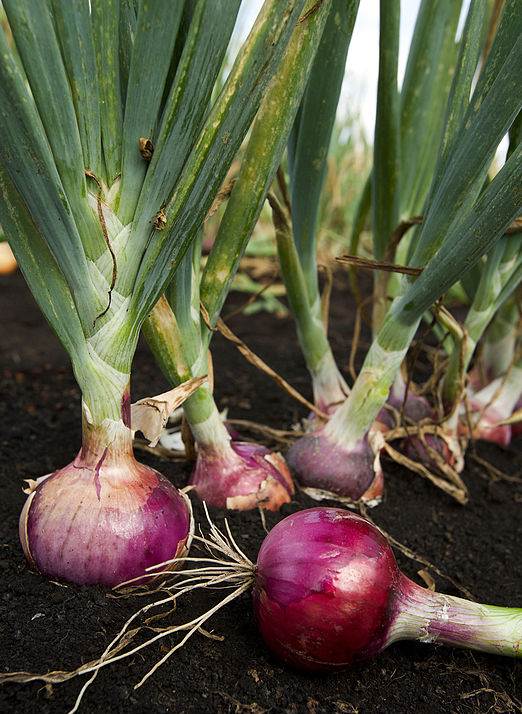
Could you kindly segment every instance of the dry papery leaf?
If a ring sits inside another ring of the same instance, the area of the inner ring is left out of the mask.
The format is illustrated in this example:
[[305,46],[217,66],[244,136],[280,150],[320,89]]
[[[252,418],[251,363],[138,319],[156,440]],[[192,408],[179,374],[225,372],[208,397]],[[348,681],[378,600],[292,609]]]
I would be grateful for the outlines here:
[[328,415],[306,399],[270,366],[250,349],[240,338],[235,335],[222,319],[218,318],[215,329],[211,324],[209,315],[205,307],[202,303],[200,308],[203,319],[207,327],[213,331],[218,331],[238,349],[248,362],[274,380],[277,385],[293,398],[313,412],[322,420],[327,421]]
[[156,396],[142,399],[131,405],[131,421],[134,431],[140,431],[150,443],[151,447],[156,445],[171,413],[178,407],[207,380],[207,375],[190,379],[172,390]]

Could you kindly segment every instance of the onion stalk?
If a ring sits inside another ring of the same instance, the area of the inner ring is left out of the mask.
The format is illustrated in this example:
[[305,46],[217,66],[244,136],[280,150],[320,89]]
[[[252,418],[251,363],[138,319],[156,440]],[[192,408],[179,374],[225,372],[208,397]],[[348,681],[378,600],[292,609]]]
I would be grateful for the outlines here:
[[326,413],[344,400],[349,389],[336,364],[327,336],[327,328],[323,321],[318,279],[317,250],[317,228],[321,194],[326,173],[328,153],[352,32],[359,4],[358,0],[347,2],[335,0],[327,22],[288,143],[288,164],[290,180],[290,205],[286,221],[282,221],[283,215],[273,206],[279,262],[291,310],[295,320],[299,342],[311,377],[315,405]]
[[[288,502],[293,491],[293,483],[283,458],[259,445],[233,440],[220,415],[208,383],[202,386],[188,398],[184,405],[184,412],[197,446],[196,462],[190,481],[200,497],[215,507],[243,510],[258,507],[276,511],[282,504]],[[206,348],[200,340],[196,353],[200,358],[191,369],[185,358],[189,349],[184,338],[188,333],[181,330],[175,315],[166,298],[161,298],[143,327],[147,340],[164,374],[174,384],[180,384],[190,378],[196,370],[203,371],[207,364],[202,364],[201,355],[207,356]],[[193,311],[192,316],[197,316],[196,323],[199,328],[199,313]]]
[[[429,166],[433,172],[437,156],[437,145],[432,135],[441,134],[444,112],[432,110],[435,104],[443,108],[449,92],[452,67],[457,59],[454,38],[460,6],[448,5],[434,13],[430,2],[423,2],[418,17],[400,100],[397,91],[397,64],[399,8],[398,3],[381,3],[380,64],[376,127],[374,147],[375,166],[363,192],[352,238],[354,247],[372,203],[373,210],[375,257],[383,259],[388,251],[387,243],[398,221],[399,207],[406,217],[420,210],[429,188]],[[274,213],[279,259],[289,301],[296,323],[299,339],[312,379],[315,403],[324,411],[333,411],[346,400],[349,390],[335,363],[320,316],[315,237],[318,203],[328,148],[352,26],[349,8],[344,8],[344,33],[332,28],[316,61],[288,149],[292,190],[291,219],[284,222]],[[304,484],[354,499],[377,501],[383,488],[377,452],[374,457],[367,440],[359,445],[358,452],[367,454],[363,462],[357,457],[353,466],[349,456],[350,447],[327,460],[339,464],[335,477],[320,473],[307,466],[312,454],[317,453],[317,463],[320,459],[318,444],[325,440],[320,433],[323,425],[312,422],[310,442],[302,454],[300,442],[289,451],[289,461]],[[375,331],[386,310],[387,273],[375,275],[373,316]],[[360,474],[361,464],[374,462],[376,467],[375,480],[366,466]],[[319,102],[325,109],[317,129],[316,107]],[[398,185],[399,162],[404,185]],[[426,78],[426,67],[437,67]],[[346,464],[346,473],[340,475],[341,464]],[[329,451],[327,440],[323,445]]]
[[[38,483],[22,516],[21,535],[28,557],[49,576],[81,582],[112,584],[127,573],[140,571],[165,554],[167,545],[173,557],[190,535],[190,513],[181,495],[155,472],[134,462],[131,452],[128,388],[131,364],[141,326],[174,274],[201,225],[250,126],[304,7],[304,0],[267,0],[241,49],[222,89],[206,112],[239,7],[238,0],[203,2],[182,18],[182,4],[164,0],[136,5],[115,0],[39,3],[28,0],[8,0],[3,4],[10,27],[0,30],[0,112],[3,128],[0,138],[0,222],[35,299],[67,351],[82,393],[83,447],[72,464]],[[11,30],[18,54],[9,47],[5,30]],[[56,545],[60,532],[68,536],[67,548]],[[69,510],[69,483],[78,509]],[[106,535],[105,546],[89,556]],[[110,553],[114,540],[117,558]],[[162,544],[165,529],[171,534]]]
[[[251,234],[255,226],[286,144],[313,61],[325,29],[335,25],[341,3],[324,2],[319,6],[309,1],[305,6],[302,22],[298,23],[290,40],[277,74],[267,88],[241,160],[241,167],[219,226],[218,232],[201,276],[199,272],[199,249],[194,251],[191,264],[187,257],[184,270],[176,275],[168,294],[170,307],[164,302],[156,307],[145,327],[145,334],[164,372],[174,385],[189,374],[197,376],[207,369],[208,347],[212,334],[211,329],[216,323]],[[203,386],[185,402],[184,412],[197,445],[197,458],[191,481],[199,495],[213,506],[242,509],[258,506],[273,510],[289,500],[293,490],[292,481],[283,457],[257,445],[233,440],[223,424],[208,386]],[[200,301],[206,313],[206,323],[199,319]]]

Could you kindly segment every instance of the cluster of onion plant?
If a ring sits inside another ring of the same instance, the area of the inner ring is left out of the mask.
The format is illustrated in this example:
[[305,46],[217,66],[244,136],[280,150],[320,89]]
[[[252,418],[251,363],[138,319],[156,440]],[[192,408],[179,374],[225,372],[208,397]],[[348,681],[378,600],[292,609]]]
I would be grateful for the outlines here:
[[[47,576],[79,583],[145,587],[153,580],[162,596],[132,615],[98,660],[69,673],[3,675],[0,680],[57,682],[90,673],[73,711],[99,670],[177,633],[184,635],[139,682],[138,687],[226,604],[252,589],[255,616],[266,644],[283,662],[307,670],[337,669],[374,656],[398,639],[437,641],[510,656],[521,656],[522,610],[481,605],[421,588],[401,573],[383,533],[365,519],[341,509],[315,508],[286,517],[265,537],[255,563],[240,550],[227,523],[225,535],[210,522],[210,535],[195,534],[189,500],[159,473],[133,459],[133,429],[156,441],[171,408],[181,402],[198,451],[190,483],[210,505],[232,509],[278,508],[293,496],[292,478],[281,455],[240,440],[223,424],[208,381],[210,340],[241,259],[267,197],[273,210],[279,260],[300,342],[312,380],[316,410],[308,432],[293,444],[287,458],[311,494],[377,502],[384,487],[379,455],[390,423],[385,405],[414,423],[434,417],[431,404],[411,391],[400,370],[421,321],[431,310],[445,327],[454,323],[437,301],[460,280],[470,303],[464,330],[453,329],[442,396],[448,406],[447,434],[407,441],[426,461],[455,458],[448,450],[459,434],[460,400],[482,415],[470,433],[479,434],[509,417],[521,395],[515,290],[520,278],[520,247],[506,232],[520,211],[521,145],[518,119],[522,103],[517,89],[522,13],[516,0],[506,0],[488,58],[482,59],[488,4],[471,0],[460,41],[454,41],[461,3],[422,2],[401,94],[397,88],[399,0],[382,0],[374,165],[354,234],[359,230],[365,208],[372,209],[373,257],[378,263],[402,263],[401,278],[376,273],[372,317],[373,341],[351,391],[334,361],[321,308],[316,259],[316,226],[327,155],[358,0],[267,0],[220,90],[220,70],[241,1],[235,0],[189,3],[49,0],[3,0],[14,45],[0,31],[0,221],[36,300],[68,352],[82,395],[83,444],[72,464],[30,483],[19,532],[28,560]],[[231,589],[221,601],[187,622],[164,627],[137,645],[136,634],[151,631],[145,613],[164,606],[173,611],[179,598],[195,589]],[[131,405],[129,387],[132,358],[142,330],[173,391]],[[245,138],[240,168],[204,269],[200,267],[202,225]],[[462,399],[462,377],[483,334],[485,371],[470,379],[470,399]],[[488,180],[488,170],[502,137],[511,129],[508,157],[499,172]],[[288,145],[289,195],[281,171],[278,192],[270,190]],[[401,223],[422,223],[406,236],[394,230]],[[186,554],[193,541],[207,550],[201,557]],[[466,491],[458,476],[451,493]]]
[[[165,1],[132,3],[115,0],[54,0],[37,4],[28,0],[5,0],[7,22],[0,32],[0,221],[20,267],[39,306],[69,354],[82,397],[83,446],[71,464],[29,484],[31,492],[20,521],[20,535],[28,559],[47,576],[79,582],[111,584],[142,575],[148,566],[180,554],[188,546],[192,529],[190,509],[184,496],[158,472],[137,462],[133,455],[129,384],[132,360],[142,325],[180,267],[250,127],[272,77],[277,74],[296,25],[313,34],[314,23],[305,22],[311,4],[301,0],[266,0],[222,87],[214,92],[241,0],[188,3]],[[139,412],[143,416],[147,406],[142,401]]]
[[[401,91],[397,84],[400,2],[381,2],[379,70],[373,168],[362,196],[351,245],[352,252],[363,250],[358,239],[367,214],[371,213],[373,248],[371,256],[375,270],[372,317],[373,342],[350,392],[334,363],[321,317],[315,240],[319,199],[349,33],[324,47],[320,62],[314,66],[288,148],[291,197],[286,199],[286,219],[275,218],[280,264],[302,349],[311,375],[316,403],[331,413],[327,422],[312,419],[309,432],[291,446],[287,459],[302,484],[316,497],[334,496],[356,500],[376,501],[383,489],[379,452],[388,439],[402,434],[402,449],[409,464],[442,470],[444,488],[463,502],[468,496],[459,473],[463,464],[462,431],[477,437],[497,433],[495,425],[509,418],[521,394],[519,355],[481,391],[463,397],[462,378],[483,332],[520,283],[520,242],[515,221],[522,207],[515,186],[520,180],[520,97],[515,78],[520,57],[521,12],[516,2],[505,2],[494,36],[488,7],[483,3],[448,3],[442,9],[425,0],[420,6]],[[441,389],[444,409],[441,415],[403,374],[404,361],[422,319],[439,320],[445,329],[452,320],[440,307],[443,296],[461,280],[466,286],[471,304],[459,342],[444,341],[451,354]],[[511,144],[504,164],[496,176],[489,175],[499,143],[509,131]],[[461,36],[455,37],[461,12],[467,12]],[[325,109],[317,123],[318,102]],[[497,438],[505,440],[507,425]],[[473,426],[462,426],[471,415]],[[391,413],[405,420],[397,424]]]

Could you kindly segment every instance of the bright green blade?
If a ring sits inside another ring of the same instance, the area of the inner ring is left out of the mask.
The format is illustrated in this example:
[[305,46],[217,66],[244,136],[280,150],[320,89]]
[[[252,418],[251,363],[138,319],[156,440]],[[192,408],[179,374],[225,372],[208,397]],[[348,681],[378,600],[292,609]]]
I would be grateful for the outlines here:
[[120,4],[119,27],[119,54],[120,82],[122,101],[122,105],[125,105],[127,94],[127,90],[134,40],[136,32],[137,12],[139,6],[139,2],[134,0],[121,0]]
[[39,234],[24,200],[8,176],[2,169],[0,164],[0,206],[3,226],[19,266],[30,287],[34,297],[48,321],[69,354],[73,358],[84,343],[84,335],[75,304],[68,286],[46,243]]
[[375,259],[380,260],[384,259],[389,239],[398,222],[399,208],[399,173],[400,151],[399,116],[399,96],[397,86],[400,16],[400,0],[380,0],[379,69],[376,118],[374,140],[374,160],[372,176],[372,203],[373,251]]
[[[152,4],[148,0],[144,0],[140,3],[130,65],[130,72],[127,86],[123,134],[122,179],[118,214],[124,224],[132,221],[148,164],[139,151],[139,142],[142,137],[152,142],[159,119],[160,108],[183,7],[183,2],[177,2],[172,5],[172,0],[156,0]],[[221,27],[222,23],[212,23]]]
[[4,6],[34,99],[52,152],[53,158],[87,254],[95,259],[103,249],[103,239],[87,201],[87,191],[82,149],[71,91],[55,31],[50,8],[47,2],[33,2],[29,0],[6,0]]
[[200,226],[250,125],[269,82],[277,68],[296,22],[303,8],[304,0],[269,0],[264,6],[230,73],[225,86],[208,116],[198,139],[185,165],[177,187],[165,208],[165,225],[155,232],[148,246],[137,277],[137,286],[131,305],[139,323],[143,321],[160,294]]
[[56,25],[66,71],[71,90],[84,159],[84,167],[98,176],[102,173],[99,93],[96,69],[96,62],[89,7],[89,0],[52,0],[53,13]]
[[121,172],[122,130],[123,119],[122,98],[120,74],[119,35],[120,13],[120,0],[91,0],[92,22],[96,53],[97,69],[101,104],[100,108],[102,143],[105,166],[105,176],[108,187],[112,185]]
[[479,77],[473,96],[473,101],[476,109],[488,91],[508,57],[513,47],[520,38],[522,31],[522,8],[519,0],[504,0],[502,12],[496,33],[484,67]]
[[[487,93],[477,87],[453,144],[452,159],[448,164],[430,199],[428,211],[411,261],[412,265],[422,266],[431,258],[446,239],[448,231],[454,220],[458,222],[472,204],[482,185],[487,171],[499,143],[510,127],[522,106],[522,97],[519,90],[519,78],[522,73],[522,12],[519,12],[519,21],[521,32],[506,54],[506,59],[488,85]],[[502,36],[509,45],[512,39],[509,32]]]
[[90,330],[100,307],[100,302],[90,278],[85,252],[62,184],[39,116],[33,101],[26,88],[24,79],[7,45],[4,33],[0,30],[0,117],[2,128],[0,135],[0,158],[4,171],[10,178],[18,193],[23,199],[39,234],[43,237],[61,270],[74,297],[76,304],[82,308],[80,313],[84,329]]
[[[185,357],[195,374],[199,374],[206,369],[207,353],[202,344],[200,318],[200,287],[202,231],[199,231],[198,236],[192,243],[182,259],[170,284],[165,294],[175,314],[183,345],[183,350]],[[204,364],[200,364],[203,359]]]
[[248,145],[243,155],[240,173],[229,200],[218,230],[218,234],[204,270],[201,285],[201,299],[213,322],[217,319],[247,244],[258,219],[267,194],[282,156],[293,122],[304,92],[310,69],[322,35],[331,2],[324,2],[314,15],[305,23],[299,23],[294,31],[276,75],[268,87],[251,132]]
[[464,272],[490,250],[496,241],[500,239],[509,225],[521,210],[520,187],[522,180],[522,145],[519,145],[499,172],[478,199],[476,203],[460,222],[452,227],[443,245],[423,272],[409,288],[399,302],[395,312],[400,313],[407,324],[414,324],[435,301],[441,295],[458,280]]
[[431,0],[422,0],[417,17],[401,91],[400,140],[401,159],[400,166],[400,218],[404,219],[422,212],[437,160],[445,113],[444,109],[450,88],[457,55],[455,37],[461,6],[459,1],[436,3]]
[[299,114],[295,122],[289,142],[292,146],[291,175],[291,198],[293,231],[298,252],[306,277],[310,303],[314,303],[318,294],[316,252],[316,229],[322,189],[326,172],[327,158],[346,62],[346,58],[360,0],[334,0],[326,24],[306,88]]
[[454,77],[448,100],[440,162],[437,168],[437,175],[441,176],[447,164],[453,160],[452,153],[452,145],[457,133],[460,129],[464,116],[469,105],[472,84],[482,52],[484,37],[484,29],[489,17],[487,4],[480,0],[472,0],[469,9],[460,45],[460,49]]
[[[136,234],[146,230],[153,216],[164,204],[173,190],[189,154],[199,134],[208,110],[213,88],[231,36],[239,6],[239,0],[205,0],[195,5],[172,87],[167,98],[157,137],[154,141],[154,152],[138,205]],[[219,12],[220,22],[216,22],[214,12]],[[212,60],[209,66],[209,56]]]

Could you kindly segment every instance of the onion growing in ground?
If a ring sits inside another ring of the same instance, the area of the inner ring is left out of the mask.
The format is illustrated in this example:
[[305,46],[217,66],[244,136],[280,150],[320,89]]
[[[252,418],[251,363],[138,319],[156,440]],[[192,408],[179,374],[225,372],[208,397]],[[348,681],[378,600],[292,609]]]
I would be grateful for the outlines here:
[[[437,421],[435,411],[426,397],[415,393],[405,382],[399,371],[391,390],[386,403],[377,416],[374,427],[384,433],[402,425],[408,432],[408,427],[416,428],[422,424],[430,425]],[[437,470],[437,461],[442,461],[452,466],[456,465],[458,471],[462,471],[463,463],[459,441],[449,433],[440,435],[428,433],[421,436],[414,434],[408,435],[401,439],[399,448],[408,458],[423,464],[428,468]]]
[[72,464],[39,481],[22,516],[21,536],[28,558],[48,576],[86,583],[112,584],[132,574],[140,578],[148,565],[181,552],[190,532],[190,515],[183,497],[155,471],[134,462],[127,408],[131,365],[142,325],[171,281],[202,224],[255,117],[263,97],[282,60],[305,6],[305,0],[266,0],[222,85],[220,72],[239,9],[240,0],[216,0],[212,3],[150,2],[135,3],[4,0],[6,19],[0,26],[0,216],[3,230],[37,303],[69,355],[82,394],[84,435],[82,449]]
[[257,559],[254,589],[254,605],[261,633],[270,649],[286,662],[304,669],[329,669],[346,666],[376,655],[395,641],[409,638],[429,643],[437,642],[511,656],[519,656],[522,639],[522,610],[482,605],[456,597],[433,592],[417,585],[400,571],[388,542],[378,529],[362,517],[341,509],[315,508],[289,516],[274,527],[262,545]]
[[20,516],[20,541],[29,563],[49,578],[69,581],[79,584],[96,584],[111,586],[145,574],[148,567],[187,553],[193,528],[192,513],[189,500],[158,471],[135,460],[132,449],[132,436],[128,420],[130,410],[126,409],[125,422],[113,422],[110,436],[105,429],[92,427],[84,417],[83,446],[71,464],[38,480],[33,486]]
[[[200,498],[212,506],[237,510],[245,510],[258,507],[273,511],[289,501],[294,491],[293,482],[283,457],[258,444],[240,441],[232,436],[224,424],[208,384],[203,384],[184,402],[184,414],[196,444],[196,461],[190,480]],[[162,371],[173,384],[181,384],[193,373],[187,365],[189,361],[197,365],[193,371],[201,371],[208,366],[207,349],[201,340],[198,322],[196,330],[180,326],[187,323],[179,304],[176,315],[164,296],[157,304],[144,326],[144,334]],[[183,293],[183,282],[177,280],[173,282],[173,291]],[[190,324],[194,321],[190,313],[186,316]],[[197,281],[193,271],[192,280]]]
[[[268,647],[286,663],[304,670],[327,670],[345,667],[377,655],[394,642],[410,638],[427,643],[441,643],[515,657],[522,657],[522,608],[507,608],[480,604],[420,587],[401,572],[386,538],[372,523],[348,510],[324,507],[304,510],[286,517],[271,530],[262,543],[255,565],[246,559],[235,545],[230,530],[227,548],[233,549],[243,569],[247,568],[242,581],[252,581],[254,609],[260,631]],[[240,587],[239,568],[233,586]],[[214,527],[212,532],[222,538]]]
[[[268,510],[278,510],[281,505],[289,502],[294,491],[293,482],[284,458],[278,453],[258,444],[236,440],[232,440],[216,409],[212,415],[214,423],[200,424],[193,428],[198,446],[196,462],[190,481],[201,498],[213,506],[232,509],[243,510],[259,507]],[[212,439],[204,438],[204,433],[212,435]]]
[[[373,168],[355,220],[350,252],[357,253],[359,238],[371,205],[374,279],[373,341],[349,394],[337,405],[326,425],[321,425],[294,444],[287,457],[300,482],[312,489],[365,500],[373,497],[374,479],[380,480],[379,462],[371,458],[378,448],[372,432],[420,324],[429,310],[440,320],[437,302],[451,287],[474,271],[479,277],[485,264],[491,267],[498,258],[506,269],[501,280],[493,282],[495,300],[505,297],[506,285],[513,286],[520,277],[520,242],[503,236],[520,212],[520,196],[516,197],[515,184],[520,181],[520,94],[514,95],[515,63],[519,61],[515,28],[520,28],[520,5],[514,0],[505,3],[489,56],[482,62],[482,46],[489,21],[487,7],[482,3],[470,4],[458,46],[454,40],[463,3],[448,3],[434,18],[430,3],[421,3],[404,79],[399,93],[397,80],[400,14],[400,2],[381,3],[379,68]],[[293,192],[290,208],[294,226],[278,244],[281,267],[306,360],[310,369],[312,352],[304,345],[303,337],[318,318],[317,294],[308,287],[317,284],[314,241],[315,217],[302,228],[302,217],[311,215],[308,192]],[[458,472],[463,463],[458,442],[458,423],[447,422],[440,431],[447,445],[427,435],[424,442],[407,440],[406,451],[413,459],[429,465],[434,458],[445,479],[438,482],[463,502],[468,494]],[[306,113],[315,125],[317,105],[305,103],[289,151],[290,179],[303,185],[306,176],[294,176]],[[494,179],[496,186],[486,183],[487,172],[501,139],[509,129],[512,139],[506,162]],[[323,102],[331,87],[329,66],[324,65],[322,81],[314,89]],[[458,349],[444,381],[458,387],[453,368],[460,365]],[[388,270],[390,261],[406,267],[405,273],[391,282]],[[315,138],[313,130],[307,139],[307,158],[313,154]],[[405,236],[402,227],[417,224],[422,211],[421,226]],[[425,117],[429,114],[432,125],[427,133]],[[476,334],[469,328],[471,349]],[[437,68],[426,77],[425,66]],[[424,464],[410,464],[424,472]],[[499,70],[506,57],[510,60]]]

